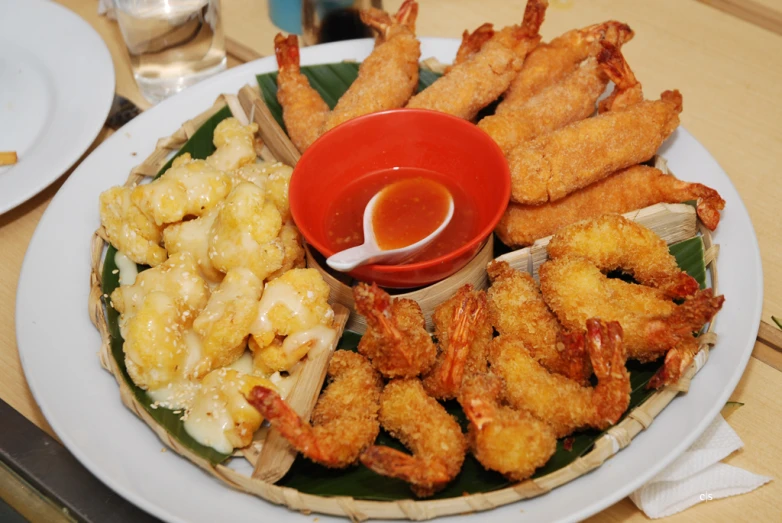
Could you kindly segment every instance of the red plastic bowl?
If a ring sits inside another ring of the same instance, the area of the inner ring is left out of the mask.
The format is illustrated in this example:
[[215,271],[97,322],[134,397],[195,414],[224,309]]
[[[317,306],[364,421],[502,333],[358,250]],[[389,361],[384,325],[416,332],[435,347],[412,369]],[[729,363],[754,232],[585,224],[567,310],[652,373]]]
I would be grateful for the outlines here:
[[327,258],[335,252],[326,243],[325,217],[330,205],[348,182],[365,173],[396,167],[424,168],[450,176],[466,193],[475,197],[476,213],[479,226],[474,237],[452,252],[432,260],[400,265],[364,265],[349,273],[356,279],[394,288],[406,288],[423,286],[443,279],[458,271],[472,259],[496,226],[508,204],[510,193],[510,177],[508,165],[499,147],[487,134],[470,122],[439,112],[414,109],[399,109],[370,114],[346,122],[325,133],[305,151],[294,170],[290,184],[290,205],[293,218],[307,242]]

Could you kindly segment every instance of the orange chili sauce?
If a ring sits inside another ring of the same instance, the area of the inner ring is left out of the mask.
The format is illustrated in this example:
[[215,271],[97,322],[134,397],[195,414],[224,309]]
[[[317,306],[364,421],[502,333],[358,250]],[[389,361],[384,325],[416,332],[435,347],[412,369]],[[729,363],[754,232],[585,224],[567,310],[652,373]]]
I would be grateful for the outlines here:
[[[393,200],[385,202],[387,195],[382,195],[376,205],[375,217],[379,216],[378,209],[388,203],[388,212],[383,212],[382,222],[379,229],[375,224],[375,234],[381,248],[396,248],[390,245],[408,245],[428,235],[442,222],[442,218],[447,212],[448,201],[438,184],[450,193],[454,201],[454,215],[445,230],[429,245],[420,252],[408,263],[428,261],[447,254],[467,243],[477,233],[475,201],[446,175],[425,169],[413,168],[395,168],[368,173],[347,184],[330,206],[324,221],[328,246],[335,251],[340,251],[363,243],[363,212],[369,200],[383,188],[396,182],[405,181],[399,185],[404,200],[411,195],[444,200],[445,210],[433,226],[417,227],[427,219],[430,225],[439,213],[437,205],[403,203],[398,209],[394,203],[397,199],[394,195],[395,189],[391,188]],[[409,224],[412,230],[402,232],[399,238],[384,245],[381,241],[381,230],[385,231],[386,220],[397,223],[404,230]],[[413,241],[408,241],[417,236]]]
[[383,250],[399,249],[413,244],[427,237],[439,227],[448,215],[450,196],[448,190],[437,182],[427,178],[417,177],[395,182],[385,187],[376,201],[372,218],[372,224],[378,246]]

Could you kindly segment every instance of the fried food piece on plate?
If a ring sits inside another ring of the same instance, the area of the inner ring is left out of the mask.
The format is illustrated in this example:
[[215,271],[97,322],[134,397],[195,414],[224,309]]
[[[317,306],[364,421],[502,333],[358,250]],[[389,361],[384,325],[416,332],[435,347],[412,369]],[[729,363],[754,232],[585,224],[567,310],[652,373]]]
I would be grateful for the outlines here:
[[211,370],[229,365],[238,359],[244,352],[251,325],[255,318],[256,308],[261,295],[262,283],[248,268],[235,268],[227,273],[217,289],[212,292],[206,305],[193,322],[193,328],[201,340],[201,354],[191,373],[197,377],[201,377]]
[[[491,356],[491,368],[506,382],[507,400],[513,408],[526,411],[550,425],[558,438],[566,436],[579,428],[589,427],[604,429],[616,423],[629,405],[631,388],[629,374],[625,368],[626,352],[622,337],[622,327],[617,323],[591,319],[586,324],[586,345],[598,382],[596,387],[583,386],[561,375],[550,373],[528,354],[521,341],[503,336],[495,338]],[[572,338],[571,343],[584,343],[584,337]]]
[[132,201],[131,196],[132,188],[117,186],[104,191],[100,196],[100,214],[102,229],[106,240],[135,263],[156,266],[163,262],[167,256],[166,248],[161,247],[162,232],[160,227],[136,205]]
[[243,182],[236,186],[224,201],[211,229],[209,240],[209,257],[215,268],[222,272],[227,272],[233,268],[244,267],[249,268],[259,279],[264,280],[271,274],[281,268],[284,257],[284,250],[278,238],[282,225],[281,216],[273,202],[267,200],[264,191],[252,183]]
[[361,16],[365,23],[379,30],[381,34],[372,53],[362,62],[356,79],[331,111],[318,92],[311,87],[307,79],[301,72],[297,37],[292,35],[285,37],[279,33],[275,38],[275,51],[279,67],[277,96],[283,111],[283,117],[290,137],[296,147],[302,152],[324,132],[345,121],[365,114],[404,106],[415,90],[418,82],[418,60],[420,56],[420,44],[413,33],[419,5],[414,0],[406,0],[394,19],[384,12],[374,9],[362,11]]
[[502,150],[507,155],[513,148],[537,136],[590,116],[594,113],[596,101],[605,89],[609,78],[601,71],[596,59],[587,59],[582,65],[560,82],[548,87],[516,109],[494,114],[481,120],[478,126],[492,137]]
[[659,289],[668,297],[681,298],[693,295],[699,288],[698,282],[679,268],[675,258],[671,255],[666,242],[651,230],[635,222],[616,214],[607,214],[594,219],[578,222],[560,230],[551,240],[547,248],[550,259],[554,259],[565,256],[575,256],[587,259],[604,272],[619,270],[629,273],[638,283]]
[[381,394],[379,418],[383,428],[400,441],[411,451],[410,455],[388,447],[375,445],[368,448],[360,457],[361,463],[379,474],[402,479],[410,484],[415,495],[421,497],[429,496],[440,490],[459,473],[467,450],[467,442],[458,423],[436,400],[427,394],[419,379],[397,379],[388,383]]
[[702,222],[712,231],[717,227],[720,217],[719,211],[724,208],[725,202],[716,191],[702,184],[685,182],[654,168],[642,165],[637,165],[619,171],[562,199],[540,205],[524,205],[511,202],[495,230],[501,241],[510,247],[515,248],[531,245],[535,240],[552,235],[563,227],[579,221],[611,213],[624,213],[659,203],[679,203],[691,200],[697,200],[697,213]]
[[607,41],[619,47],[632,38],[634,34],[628,25],[615,21],[607,22],[569,31],[546,44],[541,44],[529,54],[520,72],[514,79],[497,108],[497,114],[518,107],[547,87],[557,83],[574,70],[587,57],[597,55],[600,41]]
[[255,162],[244,165],[231,173],[237,186],[241,181],[253,183],[264,191],[266,198],[274,203],[281,215],[283,222],[287,222],[290,218],[289,200],[288,199],[289,185],[293,170],[291,167],[279,162]]
[[281,268],[268,276],[267,280],[272,280],[281,276],[290,270],[296,268],[304,268],[306,265],[305,254],[300,233],[298,229],[291,220],[283,225],[278,238],[282,244],[284,254]]
[[219,283],[225,275],[213,265],[209,256],[209,246],[210,232],[217,217],[222,207],[222,202],[200,217],[190,220],[168,225],[163,231],[163,242],[170,255],[185,252],[191,253],[195,259],[202,276],[210,283]]
[[311,425],[304,420],[269,387],[254,387],[247,400],[290,442],[292,446],[310,460],[332,468],[344,468],[357,462],[361,453],[373,443],[379,432],[378,412],[381,392],[383,387],[382,379],[366,358],[350,351],[339,350],[334,353],[329,364],[328,373],[329,384],[318,400],[311,417]]
[[136,205],[159,226],[178,222],[188,216],[202,216],[226,197],[232,188],[232,177],[216,169],[203,160],[193,160],[188,152],[174,159],[172,166],[158,178],[149,183],[136,186],[131,193],[132,202]]
[[[206,375],[194,395],[192,405],[184,422],[185,430],[198,442],[225,454],[230,454],[234,449],[248,446],[252,441],[253,435],[260,427],[263,421],[261,414],[256,409],[251,407],[246,398],[254,387],[263,387],[274,390],[274,385],[267,379],[226,368],[219,368]],[[216,424],[223,430],[219,431],[203,430],[204,421],[209,425]]]
[[566,343],[568,335],[546,304],[536,283],[530,274],[512,268],[505,262],[493,261],[486,267],[492,284],[487,292],[489,301],[489,316],[492,325],[501,336],[520,340],[533,358],[550,371],[567,377],[585,385],[593,372],[586,351],[570,350],[579,348],[578,344]]
[[450,399],[456,397],[463,381],[469,376],[486,372],[488,363],[488,351],[493,334],[492,327],[488,319],[488,306],[486,294],[468,284],[463,286],[451,297],[436,308],[433,315],[433,321],[440,351],[436,361],[430,372],[421,381],[427,393],[438,399]]
[[375,284],[360,283],[354,287],[353,292],[357,311],[365,317],[367,322],[367,329],[358,346],[358,351],[370,359],[375,367],[386,378],[406,377],[414,377],[429,371],[435,362],[437,351],[431,337],[425,329],[425,319],[418,303],[408,299],[391,299],[389,295]]
[[511,200],[523,204],[539,204],[558,200],[621,169],[646,161],[654,155],[662,143],[677,127],[682,106],[682,98],[678,91],[665,91],[660,100],[640,102],[622,110],[606,112],[595,117],[576,122],[527,142],[524,147],[517,147],[507,156],[511,173]]
[[360,11],[361,21],[378,31],[380,37],[373,51],[360,65],[357,78],[339,100],[325,122],[323,133],[346,121],[365,114],[403,107],[417,89],[419,73],[420,44],[415,34],[415,24],[418,12],[418,3],[413,0],[406,0],[393,18],[386,12],[373,8]]
[[251,337],[249,345],[254,354],[253,360],[255,367],[267,373],[289,369],[311,350],[330,344],[337,332],[332,328],[334,313],[328,303],[329,287],[315,269],[292,269],[281,276],[267,283],[256,310],[254,320],[250,328]]
[[244,127],[236,118],[230,117],[219,122],[214,131],[213,140],[216,150],[205,160],[209,165],[223,172],[229,172],[255,161],[256,155],[254,144],[255,136],[259,126],[254,122]]
[[484,44],[480,50],[466,61],[453,67],[425,90],[411,98],[407,107],[434,110],[447,113],[471,121],[480,110],[498,98],[508,87],[521,68],[526,55],[537,46],[540,39],[539,30],[543,20],[547,4],[547,0],[528,0],[522,24],[506,27],[496,33]]
[[163,263],[153,268],[140,272],[132,285],[118,287],[111,293],[111,304],[120,314],[119,325],[122,336],[127,340],[126,333],[126,326],[129,319],[136,315],[147,294],[156,291],[165,293],[175,302],[180,316],[181,323],[186,327],[190,327],[197,314],[206,306],[210,292],[206,282],[200,275],[194,258],[190,253],[184,252],[172,255]]
[[536,418],[524,410],[516,410],[502,404],[502,399],[505,395],[503,380],[492,373],[465,377],[458,399],[470,423],[468,438],[471,451],[485,468],[498,471],[513,481],[521,481],[531,476],[537,468],[543,466],[556,451],[557,441],[554,432],[549,424]]
[[653,361],[669,350],[690,339],[721,307],[724,297],[713,297],[711,289],[699,291],[679,305],[666,298],[660,290],[607,277],[590,261],[572,255],[547,261],[540,267],[541,288],[545,300],[564,327],[573,329],[583,325],[587,318],[598,317],[608,321],[618,321],[624,329],[624,338],[629,357],[643,361]]

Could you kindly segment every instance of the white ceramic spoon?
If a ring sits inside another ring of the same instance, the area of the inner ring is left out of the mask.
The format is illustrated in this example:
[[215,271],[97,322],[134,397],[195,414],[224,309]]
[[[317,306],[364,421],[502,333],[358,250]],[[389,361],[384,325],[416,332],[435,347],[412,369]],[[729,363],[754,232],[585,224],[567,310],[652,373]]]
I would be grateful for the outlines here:
[[406,247],[395,249],[383,250],[378,246],[375,235],[372,218],[375,205],[385,188],[374,195],[365,208],[363,218],[364,244],[341,251],[329,257],[325,262],[332,268],[341,272],[348,272],[361,265],[377,263],[390,265],[401,264],[408,260],[438,237],[450,222],[454,212],[454,204],[453,197],[448,192],[449,204],[448,211],[443,221],[432,233],[420,240]]

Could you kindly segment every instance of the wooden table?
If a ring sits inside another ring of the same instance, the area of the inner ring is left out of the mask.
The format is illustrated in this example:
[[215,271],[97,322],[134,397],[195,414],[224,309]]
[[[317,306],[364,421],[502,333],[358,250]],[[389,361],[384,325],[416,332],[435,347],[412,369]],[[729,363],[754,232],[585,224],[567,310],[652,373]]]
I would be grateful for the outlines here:
[[[782,228],[778,224],[777,206],[782,199],[782,184],[776,179],[782,142],[782,6],[779,0],[657,0],[552,0],[542,32],[546,40],[569,29],[614,18],[629,23],[637,33],[633,42],[622,49],[650,97],[669,88],[680,88],[686,100],[681,123],[710,150],[732,179],[750,213],[760,245],[765,279],[761,330],[750,363],[731,400],[745,403],[729,420],[746,445],[725,461],[760,474],[773,476],[782,470],[782,440],[775,429],[782,416],[782,332],[771,326],[771,314],[782,315]],[[26,203],[0,217],[0,367],[0,398],[48,433],[52,432],[36,405],[25,382],[17,352],[14,327],[15,293],[23,257],[31,236],[46,206],[69,173],[65,173],[53,186]],[[464,30],[487,20],[500,27],[520,17],[522,1],[490,0],[422,0],[417,33],[423,36],[457,37]],[[229,67],[273,52],[272,39],[277,30],[268,19],[266,0],[222,0],[225,29],[229,40]],[[667,520],[782,521],[782,483],[775,481],[750,494],[702,504]],[[116,23],[97,15],[96,0],[59,0],[90,23],[104,39],[112,55],[116,72],[117,92],[148,108],[133,81],[125,48]],[[627,498],[591,519],[595,521],[642,521],[647,519]],[[394,12],[402,0],[386,0],[385,7]],[[111,134],[105,129],[92,147]]]

